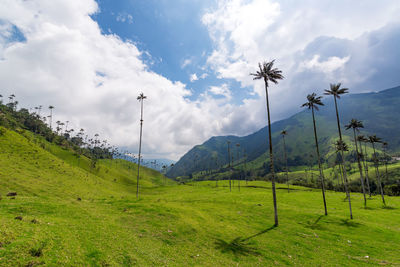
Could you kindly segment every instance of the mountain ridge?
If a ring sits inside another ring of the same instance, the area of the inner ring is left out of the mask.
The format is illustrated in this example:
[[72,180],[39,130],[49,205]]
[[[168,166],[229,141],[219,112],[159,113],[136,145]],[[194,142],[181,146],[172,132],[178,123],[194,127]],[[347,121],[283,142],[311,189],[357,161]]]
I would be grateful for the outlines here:
[[[366,134],[376,134],[389,142],[389,152],[400,152],[400,138],[394,134],[400,131],[400,106],[395,103],[400,103],[400,86],[374,92],[343,95],[338,101],[342,130],[347,143],[351,146],[352,132],[344,130],[344,125],[353,118],[363,121],[365,128],[362,132]],[[228,164],[227,141],[230,141],[234,162],[239,151],[239,158],[243,158],[245,151],[249,162],[257,160],[267,151],[268,125],[253,133],[245,136],[213,136],[202,144],[195,146],[179,159],[176,163],[166,174],[170,177],[188,175],[192,173],[216,168]],[[314,154],[314,138],[312,130],[312,120],[309,110],[303,110],[285,119],[272,123],[271,127],[274,150],[276,155],[282,154],[280,130],[288,130],[287,143],[289,165],[293,166],[306,165],[310,162],[309,154]],[[325,104],[316,114],[318,136],[321,147],[321,155],[326,156],[332,156],[333,143],[337,135],[337,128],[335,110],[332,97],[323,97]],[[240,150],[236,152],[236,144],[240,144]],[[283,159],[277,156],[277,163]]]

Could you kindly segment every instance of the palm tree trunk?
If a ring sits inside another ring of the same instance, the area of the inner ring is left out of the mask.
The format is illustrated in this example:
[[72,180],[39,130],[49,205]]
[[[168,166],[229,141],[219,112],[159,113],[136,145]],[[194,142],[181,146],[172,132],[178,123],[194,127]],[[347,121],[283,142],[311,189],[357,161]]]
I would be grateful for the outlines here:
[[50,109],[50,129],[52,133],[52,109]]
[[317,133],[316,129],[316,125],[314,113],[314,109],[312,106],[312,112],[314,131],[314,135],[315,139],[316,149],[318,160],[319,169],[320,175],[320,179],[322,187],[323,202],[324,202],[325,215],[328,215],[327,211],[325,193],[324,176],[321,164],[319,148],[318,141]]
[[290,192],[289,185],[288,167],[287,159],[286,146],[285,141],[285,137],[286,136],[282,135],[283,139],[284,152],[284,156],[286,167],[285,172],[286,170],[286,177],[288,190],[288,194]]
[[[240,168],[238,168],[238,174],[239,172],[238,179],[238,189],[240,193],[240,183],[241,175]],[[239,151],[237,147],[237,165],[238,167],[240,163],[239,156]]]
[[384,150],[385,164],[385,179],[387,183],[388,181],[388,166],[387,166],[388,164],[386,150]]
[[357,156],[358,166],[360,174],[360,177],[362,188],[364,200],[364,205],[366,208],[366,199],[364,183],[363,173],[361,164],[360,159],[360,155],[358,149],[357,139],[356,135],[355,128],[353,128],[354,141],[355,143]]
[[[369,179],[368,174],[368,168],[367,155],[368,157],[367,152],[367,147],[365,142],[364,146],[365,152],[364,162],[363,160],[364,165],[365,175],[367,187],[369,194],[370,199],[372,195],[371,194]],[[362,149],[361,143],[360,141],[360,146]]]
[[342,192],[345,192],[345,188],[343,176],[343,167],[341,163],[339,163],[339,172],[341,180],[342,187],[341,188]]
[[274,164],[273,160],[272,139],[271,128],[270,111],[269,104],[268,87],[268,83],[266,79],[264,79],[265,83],[266,96],[267,112],[268,123],[269,143],[270,164],[270,171],[272,176],[271,180],[272,184],[272,188],[273,200],[274,210],[275,226],[278,226],[278,222],[277,201],[276,194],[275,181]]
[[[343,150],[341,150],[342,161],[343,169],[343,174],[344,178],[346,195],[348,199],[349,205],[350,214],[350,218],[353,219],[351,204],[350,193],[348,189],[348,186],[347,173],[345,161],[344,154]],[[339,115],[338,111],[337,104],[336,96],[334,96],[335,107],[336,111],[337,123],[339,134],[340,141],[342,144],[342,137],[340,124]]]
[[230,143],[228,143],[228,160],[229,176],[229,188],[231,193],[231,174],[230,176],[231,169],[231,165],[230,161],[231,163],[230,150]]
[[382,199],[384,205],[386,205],[384,197],[383,189],[382,186],[379,172],[379,168],[376,154],[374,143],[372,142],[373,149],[374,153],[374,159],[376,171],[376,174],[378,182],[378,187],[379,187]]
[[139,147],[138,162],[138,166],[137,183],[136,198],[139,199],[139,182],[140,168],[141,156],[141,152],[142,134],[143,116],[143,98],[141,101],[141,112],[140,129],[140,136]]

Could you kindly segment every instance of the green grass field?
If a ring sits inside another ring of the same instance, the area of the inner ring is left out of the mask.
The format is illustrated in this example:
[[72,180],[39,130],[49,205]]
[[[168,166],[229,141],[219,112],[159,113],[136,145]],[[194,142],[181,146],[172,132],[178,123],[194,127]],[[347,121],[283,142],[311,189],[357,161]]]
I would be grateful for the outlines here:
[[[271,185],[267,182],[241,182],[240,193],[235,180],[235,186],[230,193],[227,181],[211,182],[202,182],[179,185],[165,178],[155,171],[143,168],[140,191],[140,199],[136,201],[136,165],[128,162],[104,160],[99,163],[97,169],[92,170],[86,158],[77,159],[70,151],[57,147],[27,133],[23,135],[8,131],[0,140],[0,266],[34,266],[38,265],[57,266],[226,266],[269,266],[273,265],[328,266],[400,266],[400,197],[387,197],[388,206],[384,208],[378,195],[368,200],[368,209],[363,208],[362,194],[352,194],[354,220],[349,220],[348,204],[343,193],[327,191],[328,216],[323,216],[322,196],[319,190],[293,186],[289,194],[285,185],[278,185],[277,196],[280,223],[279,227],[273,227],[273,215]],[[10,192],[18,192],[16,197],[5,196]]]

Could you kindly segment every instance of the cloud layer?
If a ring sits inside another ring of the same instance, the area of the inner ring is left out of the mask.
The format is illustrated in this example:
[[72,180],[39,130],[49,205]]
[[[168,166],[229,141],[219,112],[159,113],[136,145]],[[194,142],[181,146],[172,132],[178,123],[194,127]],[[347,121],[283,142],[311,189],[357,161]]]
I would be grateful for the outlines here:
[[[27,107],[55,105],[55,120],[70,121],[73,127],[87,129],[91,134],[98,133],[116,145],[130,148],[134,153],[137,149],[139,126],[139,104],[135,97],[142,91],[146,96],[144,114],[144,151],[146,157],[166,157],[177,159],[194,145],[204,141],[213,135],[238,134],[247,134],[265,125],[265,103],[263,83],[252,80],[248,73],[255,71],[259,61],[277,58],[277,66],[283,70],[286,78],[282,83],[271,88],[272,119],[280,119],[297,110],[305,95],[314,90],[321,91],[331,82],[342,82],[354,92],[381,89],[399,84],[400,30],[398,15],[400,8],[398,1],[364,1],[360,4],[347,1],[335,1],[335,5],[320,1],[307,0],[301,5],[288,1],[255,0],[249,1],[220,1],[216,8],[203,13],[202,21],[208,29],[215,48],[209,55],[206,68],[222,79],[220,84],[207,86],[197,100],[188,100],[191,93],[190,86],[177,81],[172,81],[150,70],[142,59],[144,51],[140,51],[133,42],[121,40],[117,35],[103,33],[91,16],[100,10],[95,0],[70,1],[66,0],[51,1],[43,0],[28,1],[18,0],[5,0],[0,2],[0,83],[2,95],[16,94],[21,105]],[[239,104],[234,104],[232,90],[246,90],[242,88],[229,88],[229,78],[238,81],[243,87],[250,88],[250,94]],[[192,74],[192,82],[204,79],[206,74]],[[182,60],[182,68],[186,67],[192,60]],[[15,29],[22,34],[23,39],[14,34]]]
[[215,100],[208,96],[193,102],[185,98],[191,93],[183,83],[171,81],[149,70],[141,59],[141,53],[133,43],[121,40],[118,36],[111,34],[103,34],[90,15],[98,11],[98,7],[95,1],[54,1],[19,1],[11,0],[0,3],[0,16],[5,26],[1,28],[2,33],[9,35],[10,25],[15,25],[24,35],[27,41],[23,42],[3,38],[1,43],[0,80],[3,95],[14,93],[22,106],[29,107],[55,105],[55,120],[70,121],[70,125],[87,129],[91,134],[100,133],[102,137],[119,146],[129,147],[135,151],[138,143],[139,121],[139,104],[135,97],[142,91],[149,98],[145,101],[144,118],[144,151],[147,156],[153,155],[177,158],[192,146],[219,132],[229,121],[220,121],[218,116],[228,116],[233,109],[219,100]]

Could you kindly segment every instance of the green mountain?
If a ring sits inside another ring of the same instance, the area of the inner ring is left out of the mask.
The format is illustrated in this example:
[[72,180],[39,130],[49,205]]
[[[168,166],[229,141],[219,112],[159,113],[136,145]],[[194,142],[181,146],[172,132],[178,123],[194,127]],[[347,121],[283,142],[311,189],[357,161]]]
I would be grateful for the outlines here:
[[[388,153],[396,153],[400,151],[400,104],[400,86],[378,92],[344,95],[338,102],[342,128],[345,141],[350,147],[349,158],[353,155],[352,148],[352,131],[346,131],[344,125],[354,118],[362,121],[364,125],[363,134],[375,134],[390,144]],[[213,137],[201,145],[195,146],[182,157],[166,174],[170,177],[186,176],[196,172],[217,169],[228,164],[228,147],[227,142],[231,141],[231,155],[235,164],[244,162],[247,155],[247,165],[252,169],[266,169],[267,153],[267,147],[268,128],[265,127],[250,135],[241,137],[235,136],[223,136]],[[285,129],[288,133],[286,140],[289,166],[300,166],[316,163],[311,112],[306,109],[288,118],[271,124],[273,146],[276,159],[276,167],[279,171],[283,166],[283,144],[280,132]],[[336,156],[333,144],[338,137],[335,110],[332,97],[324,97],[323,101],[325,105],[316,114],[317,128],[322,157],[328,161],[334,161]]]

